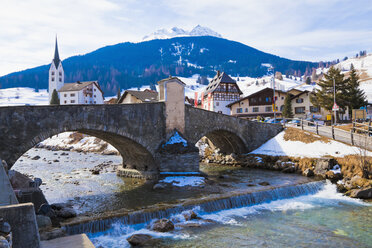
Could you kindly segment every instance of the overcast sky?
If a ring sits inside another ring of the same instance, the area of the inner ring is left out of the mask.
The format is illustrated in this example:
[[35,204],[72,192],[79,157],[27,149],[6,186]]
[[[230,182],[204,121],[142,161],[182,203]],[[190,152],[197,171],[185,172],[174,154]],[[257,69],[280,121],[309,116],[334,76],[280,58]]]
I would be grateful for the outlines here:
[[367,50],[368,53],[372,52],[372,5],[371,0],[205,0],[50,0],[0,0],[0,75],[44,64],[50,63],[53,55],[55,35],[58,34],[59,48],[61,59],[74,55],[87,53],[103,46],[128,41],[140,41],[144,36],[161,28],[170,28],[175,26],[188,30],[199,24],[210,28],[219,33],[225,38],[238,41],[263,51],[291,59],[316,61],[337,59],[353,55],[360,50]]

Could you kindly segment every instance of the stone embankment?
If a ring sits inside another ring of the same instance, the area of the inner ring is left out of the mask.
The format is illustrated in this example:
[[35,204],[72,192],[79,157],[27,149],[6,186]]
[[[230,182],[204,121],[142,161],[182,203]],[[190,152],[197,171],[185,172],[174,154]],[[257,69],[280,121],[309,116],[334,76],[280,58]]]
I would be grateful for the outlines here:
[[356,198],[368,199],[372,199],[372,170],[365,172],[366,168],[361,165],[367,166],[372,164],[372,158],[364,158],[358,155],[349,155],[342,158],[327,157],[319,158],[299,158],[249,154],[243,155],[230,154],[226,155],[219,153],[218,149],[213,149],[206,147],[200,161],[203,163],[226,165],[236,167],[241,167],[263,169],[279,171],[286,173],[297,173],[309,177],[315,177],[321,179],[328,179],[337,185],[338,191],[348,196]]

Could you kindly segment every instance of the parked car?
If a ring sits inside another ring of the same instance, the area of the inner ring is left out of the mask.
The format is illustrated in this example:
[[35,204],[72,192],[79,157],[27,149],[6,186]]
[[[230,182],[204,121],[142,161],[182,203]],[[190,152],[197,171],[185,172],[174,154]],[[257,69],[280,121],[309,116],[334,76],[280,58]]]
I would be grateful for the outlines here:
[[301,122],[299,119],[294,119],[290,121],[287,123],[292,124],[298,126],[300,126]]

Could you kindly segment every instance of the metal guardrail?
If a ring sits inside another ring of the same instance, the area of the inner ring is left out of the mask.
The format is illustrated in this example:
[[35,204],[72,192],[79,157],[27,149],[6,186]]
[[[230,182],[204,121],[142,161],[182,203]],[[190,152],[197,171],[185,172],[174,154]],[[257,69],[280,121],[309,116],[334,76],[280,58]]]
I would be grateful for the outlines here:
[[[301,119],[300,118],[299,123],[296,123],[295,127],[302,129],[302,130],[312,132],[317,134],[323,136],[339,141],[352,145],[367,149],[372,151],[372,127],[370,121],[369,124],[362,124],[367,127],[367,129],[363,129],[356,126],[356,124],[360,125],[362,123],[357,123],[353,122],[353,126],[349,131],[343,130],[334,126],[328,126],[321,124],[317,122],[313,122]],[[287,120],[299,120],[297,119],[285,119],[282,123],[285,128],[288,124]]]

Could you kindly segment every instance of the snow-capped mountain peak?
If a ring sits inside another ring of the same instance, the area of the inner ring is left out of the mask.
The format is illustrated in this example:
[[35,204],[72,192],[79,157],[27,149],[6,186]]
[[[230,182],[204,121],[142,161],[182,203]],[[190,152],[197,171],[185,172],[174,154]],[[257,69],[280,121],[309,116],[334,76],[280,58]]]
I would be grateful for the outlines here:
[[190,31],[185,30],[181,28],[175,27],[174,27],[170,29],[160,29],[148,35],[144,36],[142,40],[145,41],[156,39],[168,39],[176,37],[193,36],[212,36],[222,38],[222,36],[218,33],[207,27],[203,27],[199,25],[197,25]]
[[199,25],[197,25],[190,31],[189,35],[192,36],[212,36],[220,38],[222,38],[222,36],[218,33],[207,27],[203,27]]

